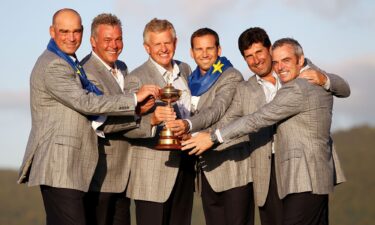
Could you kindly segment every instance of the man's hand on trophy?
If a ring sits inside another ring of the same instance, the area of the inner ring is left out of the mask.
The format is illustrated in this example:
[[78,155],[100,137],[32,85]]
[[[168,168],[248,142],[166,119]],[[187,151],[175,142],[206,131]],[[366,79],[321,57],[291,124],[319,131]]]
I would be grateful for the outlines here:
[[136,111],[138,115],[142,115],[148,112],[155,104],[155,98],[151,95],[148,97],[143,101],[137,104],[137,106]]
[[147,98],[151,97],[155,99],[159,98],[160,94],[160,90],[161,90],[159,86],[153,85],[144,85],[137,91],[136,95],[138,103],[143,102]]
[[176,120],[174,120],[166,122],[166,127],[172,130],[175,136],[180,136],[189,132],[190,127],[188,121],[180,119]]
[[175,113],[173,108],[166,106],[157,106],[151,118],[151,125],[155,126],[161,124],[159,123],[171,121],[176,119],[176,113]]

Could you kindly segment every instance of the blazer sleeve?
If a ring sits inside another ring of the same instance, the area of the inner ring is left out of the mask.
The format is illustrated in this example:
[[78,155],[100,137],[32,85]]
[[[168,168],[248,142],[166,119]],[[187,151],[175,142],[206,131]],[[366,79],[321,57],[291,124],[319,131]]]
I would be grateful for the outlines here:
[[[247,88],[247,87],[244,83],[240,83],[237,87],[234,95],[233,100],[230,106],[224,115],[215,126],[215,127],[219,129],[224,127],[234,121],[244,116],[243,104],[245,98],[244,97],[244,93],[246,92],[245,88]],[[220,151],[226,150],[238,147],[241,144],[247,143],[249,141],[249,137],[248,135],[244,135],[244,136],[237,138],[231,139],[231,140],[219,145],[215,146],[214,150],[219,151]]]
[[310,67],[312,69],[318,71],[326,76],[327,76],[330,81],[330,85],[329,90],[334,96],[342,98],[351,96],[350,95],[350,87],[348,83],[341,77],[337,75],[329,73],[321,69],[312,63],[311,60],[307,59],[306,58],[307,63]]
[[208,104],[199,111],[199,113],[190,118],[192,125],[192,132],[196,132],[207,128],[211,126],[217,122],[222,118],[232,102],[233,97],[235,93],[236,87],[239,82],[243,81],[242,75],[238,70],[234,70],[229,73],[223,75],[222,79],[218,81],[216,89],[214,95],[212,104]]
[[93,93],[90,93],[83,89],[77,76],[78,76],[66,62],[61,59],[56,59],[51,62],[46,69],[44,74],[45,74],[44,84],[47,90],[53,98],[54,98],[59,102],[72,109],[86,115],[134,115],[135,107],[134,99],[132,95],[123,95],[123,94],[111,96],[97,96]]
[[[122,131],[126,131],[132,129],[137,128],[137,124],[133,115],[129,116],[108,116],[104,124],[99,128],[105,133],[114,133]],[[101,74],[99,74],[95,71],[99,68],[92,66],[92,61],[86,60],[87,65],[86,63],[84,66],[85,71],[89,80],[97,87],[106,95],[106,90],[104,86],[103,85],[108,81],[106,81],[100,78]],[[123,73],[126,73],[127,68],[125,64],[123,63],[118,63],[119,68],[121,69]]]
[[109,118],[108,116],[105,122],[101,127],[104,133],[111,133],[133,129],[138,127],[136,122],[134,116],[115,116],[117,117],[110,116]]
[[[155,106],[149,111],[151,112],[141,116],[137,122],[137,129],[133,129],[126,132],[124,135],[125,136],[129,138],[148,138],[153,136],[152,132],[151,119],[152,113],[156,106]],[[125,93],[128,93],[133,95],[143,84],[137,73],[131,73],[126,76],[125,77]]]
[[280,89],[275,97],[272,101],[261,108],[257,111],[252,114],[247,115],[240,118],[228,124],[219,130],[224,141],[224,142],[252,133],[256,132],[263,127],[267,127],[276,123],[284,119],[297,114],[302,111],[304,99],[304,93],[299,85],[296,83],[297,79],[286,84]]

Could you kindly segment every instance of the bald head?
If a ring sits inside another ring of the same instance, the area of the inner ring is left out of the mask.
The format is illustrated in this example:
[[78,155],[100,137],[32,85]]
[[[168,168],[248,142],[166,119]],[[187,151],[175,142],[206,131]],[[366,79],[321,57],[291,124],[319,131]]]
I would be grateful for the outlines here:
[[55,25],[59,22],[57,21],[63,17],[70,16],[79,18],[81,24],[81,18],[79,13],[73,9],[68,8],[64,8],[64,9],[57,10],[53,16],[52,23],[52,25]]
[[53,16],[52,24],[50,27],[50,32],[51,38],[55,40],[57,46],[65,53],[69,55],[74,55],[76,51],[79,47],[81,43],[83,31],[83,27],[79,13],[72,9],[65,8],[56,12]]

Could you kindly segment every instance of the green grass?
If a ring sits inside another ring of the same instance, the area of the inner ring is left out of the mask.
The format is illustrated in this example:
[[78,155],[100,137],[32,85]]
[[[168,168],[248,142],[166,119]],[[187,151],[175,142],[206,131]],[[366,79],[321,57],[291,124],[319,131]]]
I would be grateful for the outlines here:
[[[374,190],[375,181],[373,173],[375,169],[375,128],[365,126],[337,132],[333,135],[339,155],[347,177],[348,182],[340,185],[336,188],[335,192],[330,198],[330,225],[371,225],[375,224],[375,188]],[[0,225],[44,225],[45,216],[40,193],[38,187],[29,188],[24,185],[20,185],[16,184],[17,176],[17,171],[11,170],[0,170]],[[199,196],[195,195],[192,224],[195,225],[204,225],[204,216]],[[135,225],[134,207],[132,207],[133,216],[132,220]],[[257,216],[256,225],[260,224]]]

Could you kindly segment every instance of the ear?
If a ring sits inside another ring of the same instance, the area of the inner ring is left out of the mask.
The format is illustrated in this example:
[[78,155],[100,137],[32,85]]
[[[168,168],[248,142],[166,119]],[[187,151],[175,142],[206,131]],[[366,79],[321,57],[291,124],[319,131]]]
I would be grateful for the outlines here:
[[96,42],[94,37],[92,35],[90,38],[90,42],[93,50],[94,49],[96,48]]
[[218,46],[218,56],[221,56],[221,51],[222,53],[221,47],[222,46]]
[[177,36],[174,41],[174,48],[176,52],[177,45],[177,41],[178,43]]
[[194,58],[194,55],[193,50],[194,49],[190,48],[190,54],[191,58],[195,59]]
[[143,45],[147,53],[150,55],[150,46],[149,48],[148,44],[144,43]]
[[55,30],[53,25],[52,24],[49,28],[49,32],[52,39],[56,38],[55,37]]
[[298,65],[302,68],[304,64],[305,60],[304,55],[301,55],[299,58]]

